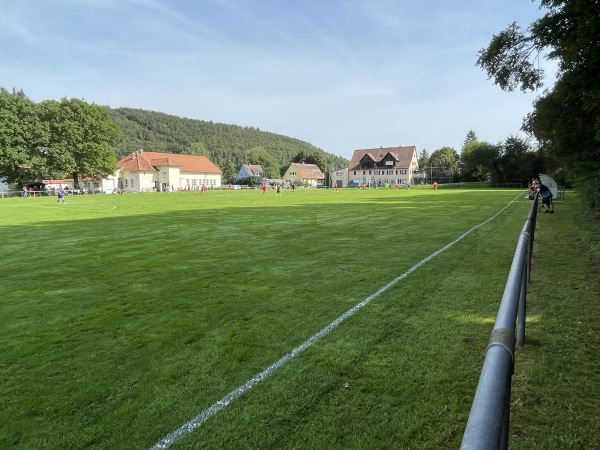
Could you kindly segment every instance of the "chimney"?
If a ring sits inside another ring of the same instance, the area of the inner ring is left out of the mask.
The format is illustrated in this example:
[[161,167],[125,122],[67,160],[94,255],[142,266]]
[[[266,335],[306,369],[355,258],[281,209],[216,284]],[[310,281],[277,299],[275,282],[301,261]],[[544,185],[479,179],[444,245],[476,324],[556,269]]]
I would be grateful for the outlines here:
[[132,159],[135,160],[136,158],[136,152],[133,152],[132,155]]

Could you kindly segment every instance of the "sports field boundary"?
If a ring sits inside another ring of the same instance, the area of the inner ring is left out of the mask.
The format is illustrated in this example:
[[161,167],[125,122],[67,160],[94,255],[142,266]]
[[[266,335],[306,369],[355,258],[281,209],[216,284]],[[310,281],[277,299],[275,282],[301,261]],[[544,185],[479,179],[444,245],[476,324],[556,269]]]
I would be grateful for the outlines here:
[[459,242],[463,240],[476,230],[492,221],[508,208],[518,199],[522,196],[521,191],[515,198],[488,219],[474,226],[454,240],[425,258],[350,309],[288,353],[259,373],[232,391],[190,420],[152,446],[150,450],[161,450],[166,449],[187,436],[200,427],[210,418],[222,410],[257,384],[270,376],[287,363],[318,342],[345,321],[399,282],[403,280],[427,263]]

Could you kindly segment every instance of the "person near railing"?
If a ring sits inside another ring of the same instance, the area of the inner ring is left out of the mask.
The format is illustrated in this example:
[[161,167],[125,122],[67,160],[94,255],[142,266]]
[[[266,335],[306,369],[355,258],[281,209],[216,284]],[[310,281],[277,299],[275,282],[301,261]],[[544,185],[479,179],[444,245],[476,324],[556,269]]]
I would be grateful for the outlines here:
[[554,213],[553,199],[553,195],[549,188],[543,184],[540,184],[539,188],[541,199],[542,197],[542,203],[546,213]]

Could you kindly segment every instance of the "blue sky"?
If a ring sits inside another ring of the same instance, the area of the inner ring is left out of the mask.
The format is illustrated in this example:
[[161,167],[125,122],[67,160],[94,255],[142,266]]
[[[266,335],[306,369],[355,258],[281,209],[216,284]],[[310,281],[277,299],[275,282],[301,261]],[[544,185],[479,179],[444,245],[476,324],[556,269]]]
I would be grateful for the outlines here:
[[254,127],[304,140],[330,153],[350,158],[354,149],[409,145],[431,152],[446,145],[459,151],[469,130],[474,130],[480,140],[496,143],[511,135],[519,135],[523,117],[529,112],[536,94],[504,93],[475,64],[478,51],[489,43],[490,38],[515,20],[524,28],[544,13],[530,0],[295,0],[0,0],[0,87],[23,89],[32,100],[79,98],[102,106],[142,108],[195,119]]

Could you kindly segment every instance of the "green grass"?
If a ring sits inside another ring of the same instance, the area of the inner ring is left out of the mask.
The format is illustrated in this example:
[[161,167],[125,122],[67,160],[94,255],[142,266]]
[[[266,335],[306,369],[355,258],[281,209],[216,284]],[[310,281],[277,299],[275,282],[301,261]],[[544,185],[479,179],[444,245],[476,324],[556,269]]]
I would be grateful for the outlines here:
[[556,215],[542,214],[538,222],[528,306],[527,344],[517,352],[513,392],[512,429],[512,448],[519,449],[541,448],[548,449],[600,449],[600,409],[598,401],[600,397],[600,270],[600,241],[599,224],[585,215],[574,193],[567,193],[567,201],[556,202]]
[[[348,310],[425,258],[499,211],[518,195],[518,190],[402,190],[301,190],[263,197],[259,191],[216,191],[203,194],[149,194],[70,197],[68,206],[57,206],[53,198],[9,199],[0,200],[0,401],[0,448],[77,448],[122,449],[147,448],[251,378]],[[521,196],[501,214],[394,286],[310,348],[205,423],[172,448],[457,448],[460,444],[491,330],[515,249],[530,203]]]

